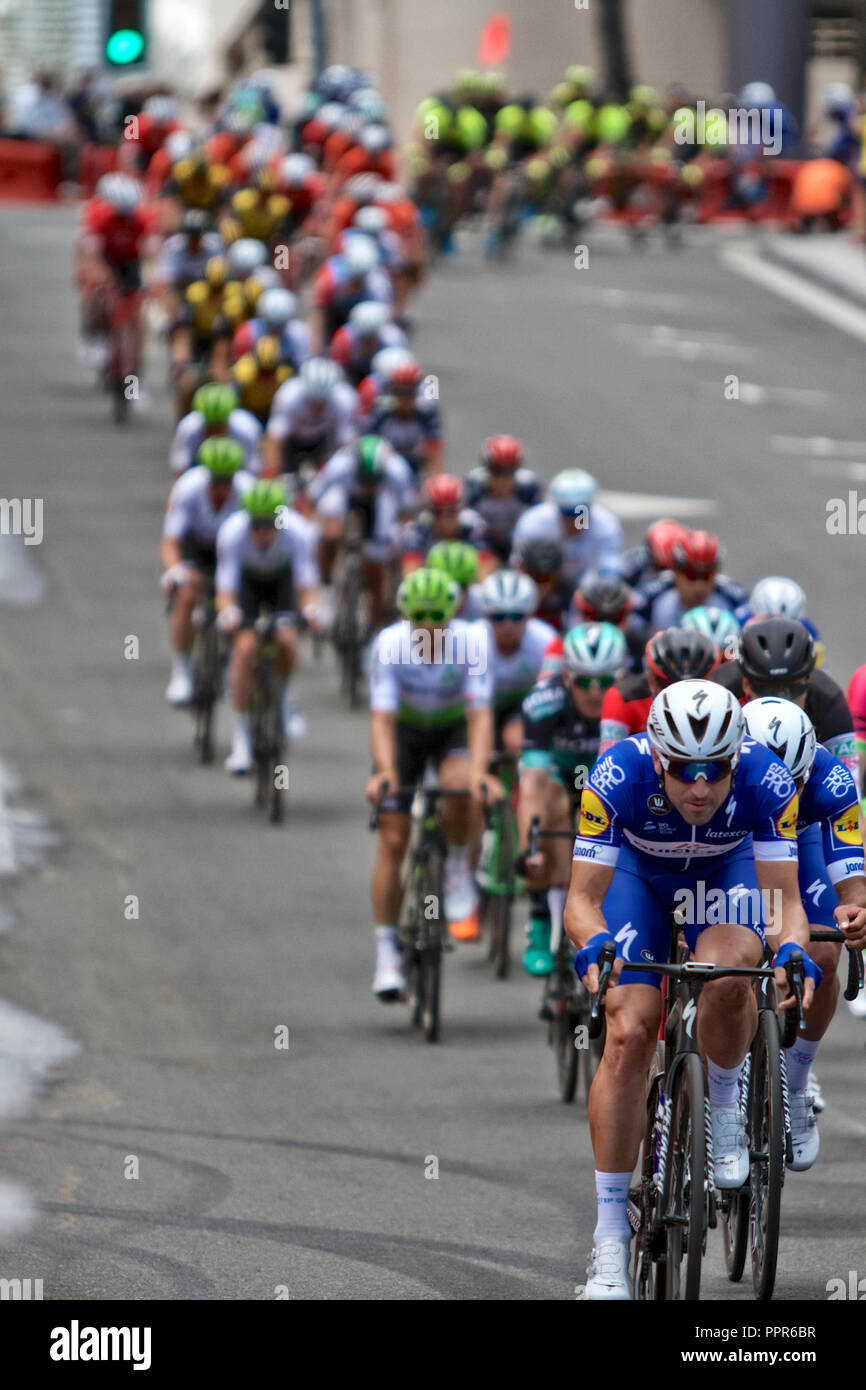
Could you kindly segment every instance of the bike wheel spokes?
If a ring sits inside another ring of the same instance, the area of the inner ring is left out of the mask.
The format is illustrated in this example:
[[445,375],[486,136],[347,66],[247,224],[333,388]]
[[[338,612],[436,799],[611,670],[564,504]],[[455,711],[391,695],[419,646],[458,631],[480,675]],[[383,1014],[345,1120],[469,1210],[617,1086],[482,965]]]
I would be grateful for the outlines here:
[[707,1163],[705,1083],[702,1065],[696,1053],[684,1055],[674,1082],[664,1220],[667,1227],[667,1298],[682,1300],[698,1300],[700,1291],[701,1264],[706,1226],[707,1188]]
[[660,1102],[663,1079],[658,1073],[650,1086],[647,1097],[647,1119],[641,1159],[640,1184],[631,1196],[634,1208],[631,1219],[637,1226],[634,1244],[633,1267],[634,1297],[636,1301],[664,1300],[666,1296],[665,1230],[660,1221],[660,1200],[657,1183],[664,1179],[664,1172],[661,1166],[663,1112]]
[[784,1153],[785,1127],[782,1095],[781,1054],[778,1023],[775,1014],[763,1010],[759,1016],[759,1026],[752,1052],[751,1063],[749,1118],[750,1126],[750,1198],[749,1231],[753,1284],[756,1298],[762,1301],[771,1299],[775,1282],[780,1226],[781,1195],[784,1178]]

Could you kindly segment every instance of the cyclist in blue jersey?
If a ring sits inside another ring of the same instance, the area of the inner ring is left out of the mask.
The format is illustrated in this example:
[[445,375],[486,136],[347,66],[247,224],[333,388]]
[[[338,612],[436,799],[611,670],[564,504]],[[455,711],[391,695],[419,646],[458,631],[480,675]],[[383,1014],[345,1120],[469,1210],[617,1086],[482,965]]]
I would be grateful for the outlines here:
[[804,1030],[787,1052],[786,1067],[790,1098],[792,1161],[787,1165],[797,1172],[810,1168],[819,1152],[819,1138],[814,1116],[814,1097],[810,1081],[812,1064],[835,1012],[839,993],[837,971],[843,939],[860,948],[866,943],[866,886],[857,786],[850,772],[841,761],[818,743],[812,720],[797,704],[779,697],[763,697],[749,702],[743,709],[749,735],[772,750],[787,765],[799,793],[798,838],[799,881],[802,903],[811,927],[840,930],[839,943],[815,943],[809,950],[824,975]]
[[[821,973],[808,955],[808,926],[800,899],[797,872],[797,792],[789,771],[777,757],[759,743],[744,739],[745,721],[736,698],[708,680],[677,681],[654,697],[646,733],[620,741],[594,765],[583,793],[564,926],[578,950],[574,968],[591,993],[598,989],[598,959],[603,945],[613,938],[619,960],[667,960],[672,908],[685,908],[684,938],[696,959],[724,965],[755,966],[761,960],[766,934],[776,949],[777,982],[783,995],[789,992],[783,966],[796,946],[804,952],[804,1007],[809,1008]],[[658,975],[637,972],[624,975],[607,996],[607,1045],[589,1099],[599,1209],[586,1293],[588,1299],[630,1299],[628,1194],[643,1127],[646,1072],[657,1035],[661,1009]],[[707,1061],[716,1187],[739,1188],[748,1176],[749,1158],[739,1105],[739,1075],[757,1025],[755,1000],[746,980],[731,978],[710,983],[702,990],[697,1020],[699,1046]]]

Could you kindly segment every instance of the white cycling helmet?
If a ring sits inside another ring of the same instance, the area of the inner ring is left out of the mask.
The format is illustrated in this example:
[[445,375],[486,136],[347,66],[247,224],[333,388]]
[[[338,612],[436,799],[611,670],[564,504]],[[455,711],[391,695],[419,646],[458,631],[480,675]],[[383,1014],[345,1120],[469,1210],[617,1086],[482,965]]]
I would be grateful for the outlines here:
[[618,673],[624,666],[628,655],[626,638],[620,629],[608,623],[582,623],[570,629],[563,638],[564,665],[571,675],[597,675]]
[[332,132],[339,129],[344,113],[344,104],[334,101],[329,101],[320,106],[315,114],[316,120],[321,122]]
[[390,133],[385,125],[374,123],[366,126],[361,132],[359,142],[360,146],[370,153],[380,153],[391,147],[392,141]]
[[230,277],[243,279],[251,275],[266,264],[268,257],[268,250],[263,242],[249,237],[243,237],[232,243],[227,250],[227,257]]
[[686,761],[694,759],[709,760],[729,759],[736,766],[745,730],[745,721],[738,701],[731,691],[716,683],[704,680],[684,680],[675,682],[661,691],[653,700],[647,722],[647,732],[650,743],[665,769],[674,760]]
[[762,697],[748,702],[743,709],[748,735],[766,747],[785,763],[795,781],[804,785],[810,774],[817,747],[816,734],[811,720],[804,710],[791,701],[778,697]]
[[280,181],[289,187],[300,187],[309,176],[317,170],[314,160],[308,155],[301,153],[293,153],[285,157],[281,162],[278,176]]
[[173,132],[166,138],[163,147],[172,164],[188,157],[195,148],[195,137],[187,130],[178,130]]
[[528,575],[507,569],[501,569],[490,574],[483,582],[480,589],[480,601],[483,614],[488,617],[517,614],[527,617],[534,613],[538,603],[538,591],[534,582]]
[[108,173],[100,178],[96,185],[95,192],[97,197],[110,203],[117,212],[127,215],[131,214],[143,201],[143,189],[137,180],[128,175],[120,173]]
[[283,283],[281,275],[273,266],[262,265],[247,278],[246,283],[252,287],[258,286],[260,292],[265,292],[272,289],[283,289]]
[[367,172],[351,176],[346,182],[343,189],[344,193],[360,205],[370,203],[378,199],[381,187],[385,186],[379,175],[371,172]]
[[739,96],[739,106],[744,107],[754,107],[761,108],[773,106],[777,100],[774,89],[770,84],[760,81],[755,81],[746,84],[742,89]]
[[371,372],[386,379],[398,365],[414,364],[417,360],[411,350],[403,346],[394,346],[383,348],[371,358]]
[[825,114],[832,115],[846,116],[852,114],[855,106],[855,98],[853,90],[846,82],[832,82],[827,85],[822,94],[822,108]]
[[390,318],[390,312],[388,306],[383,303],[375,301],[362,301],[351,309],[348,318],[349,323],[362,336],[378,336]]
[[387,228],[388,222],[387,215],[382,208],[373,206],[363,206],[358,209],[353,218],[352,226],[362,232],[372,236],[378,236]]
[[300,367],[299,377],[309,398],[318,401],[324,401],[330,396],[341,378],[338,365],[329,359],[318,357],[314,357],[306,360]]
[[556,475],[550,485],[550,496],[559,510],[565,513],[574,513],[575,507],[591,504],[598,491],[598,481],[589,473],[582,469],[570,469]]
[[800,620],[806,611],[806,595],[800,585],[789,578],[778,576],[768,576],[757,582],[751,591],[749,605],[754,616],[781,616],[791,619]]
[[259,298],[256,307],[256,315],[265,320],[269,327],[284,327],[295,315],[297,304],[297,298],[292,292],[284,288],[273,287],[265,290]]
[[377,246],[371,239],[366,236],[360,234],[353,237],[347,242],[342,251],[342,255],[352,278],[361,278],[370,273],[379,263],[380,258]]

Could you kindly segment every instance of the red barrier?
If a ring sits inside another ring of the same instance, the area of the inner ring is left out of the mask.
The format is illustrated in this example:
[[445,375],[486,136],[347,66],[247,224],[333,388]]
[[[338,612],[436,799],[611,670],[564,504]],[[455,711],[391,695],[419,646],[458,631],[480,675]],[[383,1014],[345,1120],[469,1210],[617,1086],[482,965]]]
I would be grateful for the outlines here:
[[53,201],[57,199],[62,175],[60,155],[54,146],[33,141],[0,139],[0,200],[22,200]]
[[97,182],[106,173],[114,171],[117,166],[118,151],[116,147],[89,143],[82,146],[79,156],[77,174],[77,180],[86,199],[92,196]]

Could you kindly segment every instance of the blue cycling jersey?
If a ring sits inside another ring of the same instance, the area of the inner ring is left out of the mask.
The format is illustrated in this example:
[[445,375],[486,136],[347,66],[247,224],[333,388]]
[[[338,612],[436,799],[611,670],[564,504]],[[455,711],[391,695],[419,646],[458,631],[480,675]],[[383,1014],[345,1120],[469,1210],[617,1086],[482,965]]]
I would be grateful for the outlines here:
[[750,850],[756,860],[797,860],[796,832],[799,799],[789,771],[777,756],[755,740],[745,739],[729,793],[709,822],[703,826],[690,825],[680,816],[663,793],[653,765],[648,736],[638,735],[619,741],[593,767],[581,799],[581,814],[572,857],[614,867],[624,845],[650,870],[708,870],[737,849]]
[[864,859],[859,817],[859,796],[853,777],[843,763],[822,746],[818,745],[810,776],[800,796],[797,826],[798,837],[802,836],[808,826],[817,825],[821,828],[827,875],[833,885],[852,876],[864,875]]

